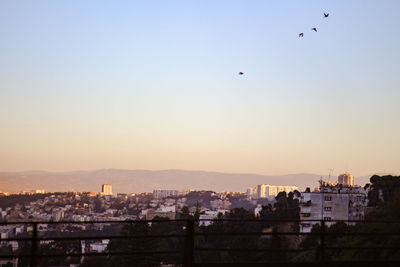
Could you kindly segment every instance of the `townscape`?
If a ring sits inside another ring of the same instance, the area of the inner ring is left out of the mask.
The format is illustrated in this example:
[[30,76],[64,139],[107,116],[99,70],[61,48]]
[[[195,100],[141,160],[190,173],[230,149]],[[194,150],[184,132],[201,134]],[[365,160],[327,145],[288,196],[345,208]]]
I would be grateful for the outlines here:
[[[361,187],[354,184],[354,177],[350,174],[339,175],[337,183],[324,182],[321,177],[318,187],[312,190],[308,187],[303,193],[295,186],[278,186],[263,184],[248,188],[246,192],[230,192],[196,191],[192,189],[176,190],[155,190],[151,193],[131,194],[112,194],[112,185],[103,183],[101,192],[69,192],[47,193],[42,190],[36,190],[19,194],[12,194],[2,193],[1,209],[1,220],[16,223],[0,226],[1,239],[30,235],[33,230],[32,226],[17,223],[33,221],[40,222],[38,232],[44,236],[56,233],[67,236],[85,233],[90,233],[94,236],[100,236],[105,233],[117,234],[121,230],[121,226],[112,222],[147,221],[160,219],[172,220],[192,217],[197,218],[199,227],[210,227],[218,220],[240,211],[256,218],[286,218],[299,220],[290,227],[301,233],[309,233],[321,220],[325,221],[327,226],[333,225],[337,220],[350,221],[363,221],[367,210],[369,186]],[[110,240],[105,238],[87,241],[81,240],[80,246],[83,252],[103,252],[109,249]],[[23,249],[24,243],[16,241],[4,241],[0,244],[3,250],[9,250],[15,253]],[[275,216],[282,211],[286,212],[286,217]],[[73,227],[67,223],[60,222],[76,222]],[[98,222],[88,225],[84,222]],[[45,244],[52,244],[47,241],[41,241]],[[59,222],[55,225],[50,222]]]
[[[155,190],[151,193],[131,194],[119,193],[113,196],[111,184],[102,184],[102,192],[69,192],[47,193],[42,190],[35,190],[15,195],[10,195],[2,192],[3,198],[8,198],[1,203],[1,216],[2,220],[18,222],[30,220],[43,221],[74,221],[78,222],[91,221],[113,220],[117,221],[146,219],[151,220],[157,216],[175,219],[178,213],[186,206],[191,213],[200,212],[200,219],[215,219],[219,213],[224,214],[231,209],[240,208],[254,211],[256,216],[263,205],[274,204],[276,196],[283,191],[285,194],[294,193],[294,199],[306,199],[310,202],[310,188],[301,194],[296,186],[276,186],[264,184],[248,188],[246,192],[223,192],[219,193],[211,191],[196,191],[192,189],[176,190]],[[354,177],[348,173],[339,177],[344,177],[340,184],[323,183],[311,193],[319,195],[325,193],[338,194],[338,186],[344,186],[340,195],[355,194],[366,207],[366,190],[358,186],[354,186]],[[361,220],[363,212],[360,207],[360,213],[357,218]]]

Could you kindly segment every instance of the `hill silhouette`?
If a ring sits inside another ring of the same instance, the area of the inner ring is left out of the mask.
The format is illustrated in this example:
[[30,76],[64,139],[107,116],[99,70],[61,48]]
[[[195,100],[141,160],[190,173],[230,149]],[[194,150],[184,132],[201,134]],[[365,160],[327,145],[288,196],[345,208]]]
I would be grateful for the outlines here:
[[[0,191],[11,192],[19,192],[23,190],[43,189],[48,192],[65,191],[92,191],[99,192],[101,189],[101,184],[107,183],[112,184],[114,193],[131,193],[150,192],[154,189],[178,189],[191,188],[197,190],[211,190],[219,192],[224,191],[240,191],[245,192],[248,187],[255,186],[262,183],[274,185],[294,185],[303,190],[307,187],[313,188],[317,186],[317,182],[321,176],[316,174],[309,174],[305,173],[274,176],[240,173],[227,173],[200,171],[174,170],[161,170],[157,171],[145,170],[105,169],[97,170],[60,172],[35,171],[13,172],[0,172]],[[356,179],[356,183],[363,185],[368,181],[369,177],[364,177]]]

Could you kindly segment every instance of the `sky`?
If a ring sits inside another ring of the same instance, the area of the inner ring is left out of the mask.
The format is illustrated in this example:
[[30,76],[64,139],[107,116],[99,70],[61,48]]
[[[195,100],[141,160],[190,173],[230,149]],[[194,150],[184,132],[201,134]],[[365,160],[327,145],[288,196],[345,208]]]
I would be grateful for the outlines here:
[[[331,168],[337,174],[347,171],[356,175],[379,173],[399,174],[400,100],[400,0],[268,1],[54,1],[0,1],[0,171],[44,170],[57,171],[109,168],[140,169],[177,169],[256,173],[270,175],[297,173],[328,174]],[[328,18],[323,18],[324,11],[330,14]],[[297,36],[304,31],[303,39]],[[317,26],[318,32],[310,31]]]

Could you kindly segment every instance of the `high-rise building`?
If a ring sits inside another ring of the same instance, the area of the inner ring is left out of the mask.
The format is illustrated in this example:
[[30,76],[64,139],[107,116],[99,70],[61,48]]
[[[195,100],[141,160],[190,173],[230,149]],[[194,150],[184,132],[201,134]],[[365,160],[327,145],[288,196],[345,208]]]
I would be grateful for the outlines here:
[[350,174],[346,173],[344,174],[342,174],[338,176],[338,184],[339,184],[347,186],[354,186],[354,176]]
[[101,194],[106,195],[112,195],[112,185],[110,184],[103,184],[102,186],[102,190]]
[[268,194],[268,185],[265,184],[261,184],[257,186],[257,194],[258,198],[267,198]]

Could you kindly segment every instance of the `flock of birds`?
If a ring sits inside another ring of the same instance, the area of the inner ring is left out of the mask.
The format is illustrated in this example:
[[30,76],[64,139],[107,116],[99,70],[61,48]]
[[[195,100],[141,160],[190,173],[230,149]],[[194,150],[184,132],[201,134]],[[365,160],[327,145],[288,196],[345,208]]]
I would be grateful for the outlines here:
[[[329,13],[325,13],[323,14],[324,18],[328,18],[329,17]],[[297,35],[301,38],[302,37],[304,37],[304,33],[302,32]],[[316,32],[318,31],[316,27],[311,28],[312,31]],[[244,75],[244,73],[242,72],[237,73],[240,75]]]
[[[324,18],[325,18],[329,17],[329,13],[324,13]],[[300,37],[303,37],[304,35],[304,33],[302,32],[301,33],[300,32],[298,36]],[[313,30],[311,31],[317,32],[317,28],[315,27],[310,29]]]

